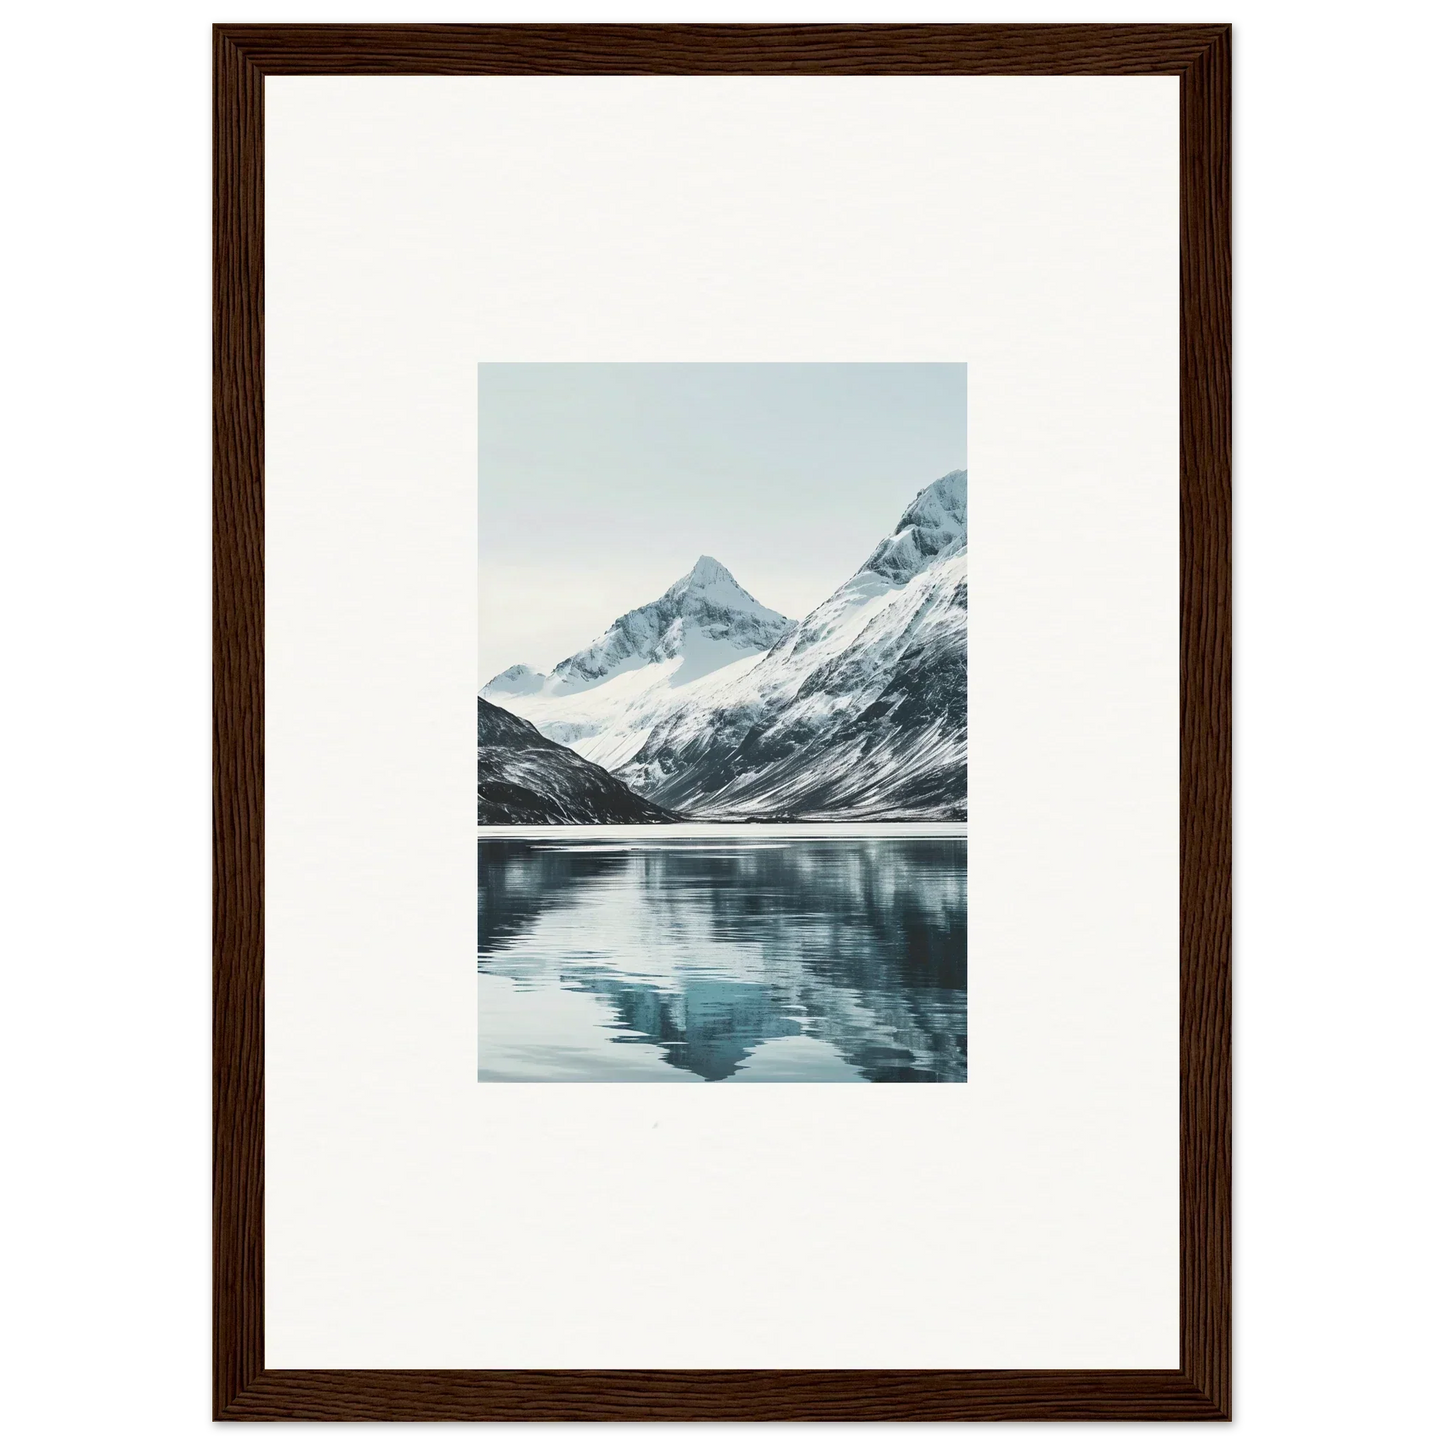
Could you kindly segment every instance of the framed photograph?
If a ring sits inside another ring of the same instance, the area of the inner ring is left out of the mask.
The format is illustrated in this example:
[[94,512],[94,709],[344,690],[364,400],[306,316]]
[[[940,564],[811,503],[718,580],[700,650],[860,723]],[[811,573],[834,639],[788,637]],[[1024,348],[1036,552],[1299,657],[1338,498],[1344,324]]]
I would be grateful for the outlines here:
[[228,1420],[1229,1419],[1229,26],[253,26],[215,27],[215,1418]]
[[[888,363],[483,364],[479,379],[478,1080],[502,1082],[964,1082],[967,1078],[967,470],[965,365]],[[512,658],[563,658],[546,672]],[[714,552],[732,559],[766,604]]]

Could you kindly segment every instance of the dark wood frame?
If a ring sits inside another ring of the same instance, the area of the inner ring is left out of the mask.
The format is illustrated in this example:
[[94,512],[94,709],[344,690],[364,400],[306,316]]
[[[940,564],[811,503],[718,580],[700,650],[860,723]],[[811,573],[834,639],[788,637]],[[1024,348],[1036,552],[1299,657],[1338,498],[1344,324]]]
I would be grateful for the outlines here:
[[[214,1418],[227,1420],[1228,1420],[1230,1391],[1230,28],[1224,25],[412,26],[219,25],[214,28]],[[656,1371],[270,1370],[263,1368],[263,76],[288,74],[855,74],[1178,75],[1181,83],[1180,1370]]]

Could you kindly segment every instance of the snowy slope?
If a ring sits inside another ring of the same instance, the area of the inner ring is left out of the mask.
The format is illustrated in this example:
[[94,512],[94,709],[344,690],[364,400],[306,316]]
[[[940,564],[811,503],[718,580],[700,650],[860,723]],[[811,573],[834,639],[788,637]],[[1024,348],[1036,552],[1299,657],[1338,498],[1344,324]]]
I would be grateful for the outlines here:
[[615,772],[635,790],[658,803],[698,817],[858,819],[965,818],[967,790],[967,476],[956,470],[926,487],[856,573],[755,664],[659,719],[644,743]]
[[611,772],[640,796],[689,816],[714,819],[961,820],[967,816],[967,474],[954,470],[923,489],[854,575],[796,625],[755,601],[716,560],[705,557],[658,600],[621,617],[598,640],[544,677],[517,666],[493,679],[482,694],[534,723],[542,733]]
[[477,784],[478,824],[623,823],[671,822],[676,815],[636,795],[606,771],[542,736],[532,725],[479,697],[477,727]]
[[546,680],[544,675],[529,666],[519,664],[508,668],[490,680],[484,690],[486,696],[491,699],[526,696],[540,691]]
[[721,688],[725,690],[796,624],[758,602],[713,558],[704,556],[659,598],[620,617],[596,642],[560,663],[546,678],[519,664],[489,681],[481,695],[532,721],[544,735],[610,770],[619,767],[637,751],[660,718],[681,709],[704,704]]

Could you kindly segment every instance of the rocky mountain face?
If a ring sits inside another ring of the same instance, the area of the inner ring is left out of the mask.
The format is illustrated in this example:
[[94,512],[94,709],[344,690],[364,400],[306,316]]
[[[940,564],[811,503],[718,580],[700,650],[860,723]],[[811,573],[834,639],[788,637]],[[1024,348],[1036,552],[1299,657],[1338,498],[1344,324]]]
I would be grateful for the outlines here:
[[550,696],[566,695],[592,686],[611,677],[621,668],[648,664],[661,665],[701,653],[713,664],[717,644],[741,655],[766,650],[793,627],[791,620],[767,608],[740,587],[727,569],[709,556],[701,556],[688,574],[674,583],[660,598],[617,619],[604,635],[587,648],[558,664],[541,689]]
[[879,543],[856,575],[873,574],[895,585],[903,585],[936,559],[953,554],[967,547],[967,472],[956,469],[922,490],[905,511],[893,534]]
[[541,735],[530,723],[478,697],[477,729],[477,790],[478,824],[649,823],[675,821],[678,815],[639,796],[605,770]]
[[556,742],[610,771],[642,800],[704,819],[961,820],[967,817],[967,473],[954,470],[923,489],[854,575],[798,624],[770,610],[742,589],[721,564],[706,556],[658,600],[619,618],[602,637],[543,677],[529,668],[511,667],[483,689]]
[[660,721],[617,775],[653,801],[707,818],[788,818],[880,820],[963,819],[967,817],[967,476],[959,470],[938,479],[916,497],[894,530],[843,585],[742,676],[698,706],[677,710]]
[[625,614],[588,647],[561,662],[545,677],[521,665],[507,669],[485,685],[481,695],[527,718],[547,737],[612,770],[634,755],[660,717],[696,701],[756,660],[797,625],[748,594],[719,562],[705,555],[658,599]]

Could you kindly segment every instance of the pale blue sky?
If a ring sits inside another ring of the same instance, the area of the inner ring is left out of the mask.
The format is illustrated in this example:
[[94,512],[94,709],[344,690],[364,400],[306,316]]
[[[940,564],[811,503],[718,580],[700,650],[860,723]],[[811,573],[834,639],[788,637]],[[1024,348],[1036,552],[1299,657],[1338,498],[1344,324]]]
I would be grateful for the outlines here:
[[486,364],[479,366],[479,683],[517,661],[545,671],[595,638],[621,613],[654,599],[706,552],[730,568],[740,584],[768,606],[799,618],[853,573],[923,485],[967,462],[966,366],[927,364]]

